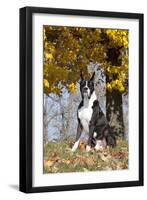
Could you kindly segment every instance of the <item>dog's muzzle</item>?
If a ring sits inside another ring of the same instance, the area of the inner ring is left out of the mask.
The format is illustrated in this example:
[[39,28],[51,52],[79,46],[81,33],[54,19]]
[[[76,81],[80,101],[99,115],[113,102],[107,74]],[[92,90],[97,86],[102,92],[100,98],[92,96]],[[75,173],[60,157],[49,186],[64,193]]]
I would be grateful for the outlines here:
[[86,86],[83,90],[84,93],[88,93],[88,88]]
[[91,99],[90,98],[90,91],[88,87],[84,87],[82,91],[83,94],[85,98]]

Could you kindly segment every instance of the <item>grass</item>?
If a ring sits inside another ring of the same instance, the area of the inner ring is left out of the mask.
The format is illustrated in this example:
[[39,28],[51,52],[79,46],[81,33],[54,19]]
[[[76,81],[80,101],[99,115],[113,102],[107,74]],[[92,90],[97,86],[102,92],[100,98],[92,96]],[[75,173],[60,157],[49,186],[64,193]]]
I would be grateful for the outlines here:
[[117,146],[114,148],[110,148],[104,149],[100,151],[95,151],[93,148],[90,152],[86,152],[85,148],[86,144],[82,142],[76,152],[71,152],[71,148],[73,144],[74,143],[62,141],[63,142],[49,142],[45,145],[44,146],[44,173],[52,173],[73,172],[78,172],[91,171],[112,170],[117,170],[128,169],[128,142],[124,140],[119,139],[117,142]]

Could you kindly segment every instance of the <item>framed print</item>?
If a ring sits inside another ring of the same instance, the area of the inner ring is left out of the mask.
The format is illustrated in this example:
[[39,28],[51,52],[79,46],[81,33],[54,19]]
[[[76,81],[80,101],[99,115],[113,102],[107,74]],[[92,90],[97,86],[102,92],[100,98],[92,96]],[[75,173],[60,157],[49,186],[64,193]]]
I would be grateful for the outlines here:
[[69,190],[76,190],[106,188],[138,186],[143,186],[143,14],[133,13],[125,13],[98,11],[61,9],[51,8],[24,7],[20,9],[20,191],[29,193],[36,192],[45,192]]

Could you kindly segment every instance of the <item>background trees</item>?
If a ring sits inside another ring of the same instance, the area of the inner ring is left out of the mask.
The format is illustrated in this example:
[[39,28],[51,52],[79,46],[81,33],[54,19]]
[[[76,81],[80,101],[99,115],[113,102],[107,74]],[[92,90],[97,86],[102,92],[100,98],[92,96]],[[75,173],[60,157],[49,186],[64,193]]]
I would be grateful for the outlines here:
[[[79,81],[80,70],[82,70],[86,79],[90,76],[91,71],[96,71],[97,76],[96,85],[98,96],[103,96],[100,94],[106,94],[106,99],[101,103],[105,102],[104,111],[106,108],[106,115],[108,120],[119,135],[124,136],[123,104],[122,96],[127,95],[128,91],[128,30],[104,29],[94,28],[72,27],[43,26],[44,36],[44,94],[53,100],[54,98],[58,98],[60,105],[61,118],[65,124],[62,124],[62,132],[70,132],[69,126],[70,122],[67,120],[73,115],[68,111],[76,112],[73,110],[74,104],[73,106],[74,99],[79,98],[77,81]],[[61,105],[63,94],[68,98],[69,106],[68,104],[63,110],[63,105]],[[102,88],[98,87],[102,84]],[[47,112],[51,113],[51,109]],[[103,89],[106,92],[102,92]],[[68,117],[66,119],[66,113]]]

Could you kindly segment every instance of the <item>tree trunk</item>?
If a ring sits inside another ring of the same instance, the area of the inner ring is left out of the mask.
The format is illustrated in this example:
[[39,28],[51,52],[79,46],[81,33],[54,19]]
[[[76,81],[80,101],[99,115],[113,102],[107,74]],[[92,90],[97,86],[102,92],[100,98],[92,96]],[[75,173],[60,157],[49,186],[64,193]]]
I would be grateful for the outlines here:
[[44,99],[43,114],[43,141],[45,145],[48,141],[48,99],[47,95],[44,94]]
[[65,116],[65,112],[62,101],[62,97],[59,97],[59,101],[58,102],[60,106],[61,120],[60,136],[60,138],[62,141],[65,137],[66,132],[65,129],[65,124],[66,120]]
[[[123,114],[123,110],[122,95],[119,91],[115,90],[111,91],[113,92],[106,91],[106,113],[107,119],[110,124],[110,125],[114,130],[117,134],[119,136],[124,137],[124,127]],[[121,60],[119,48],[110,48],[107,53],[107,58],[109,63],[110,61],[112,65],[118,67],[116,66],[121,66],[122,62],[122,58]],[[106,76],[106,81],[107,83],[113,80],[117,79],[117,75],[116,75],[110,79],[110,78],[107,74]]]
[[66,135],[68,139],[71,134],[73,130],[72,127],[73,123],[72,125],[72,121],[73,107],[73,94],[71,93],[68,99],[67,112],[66,128]]
[[119,91],[115,91],[109,92],[107,90],[106,97],[106,105],[107,111],[106,109],[107,120],[109,121],[110,125],[113,129],[115,133],[117,133],[118,136],[124,137],[124,129],[123,112],[122,95]]

